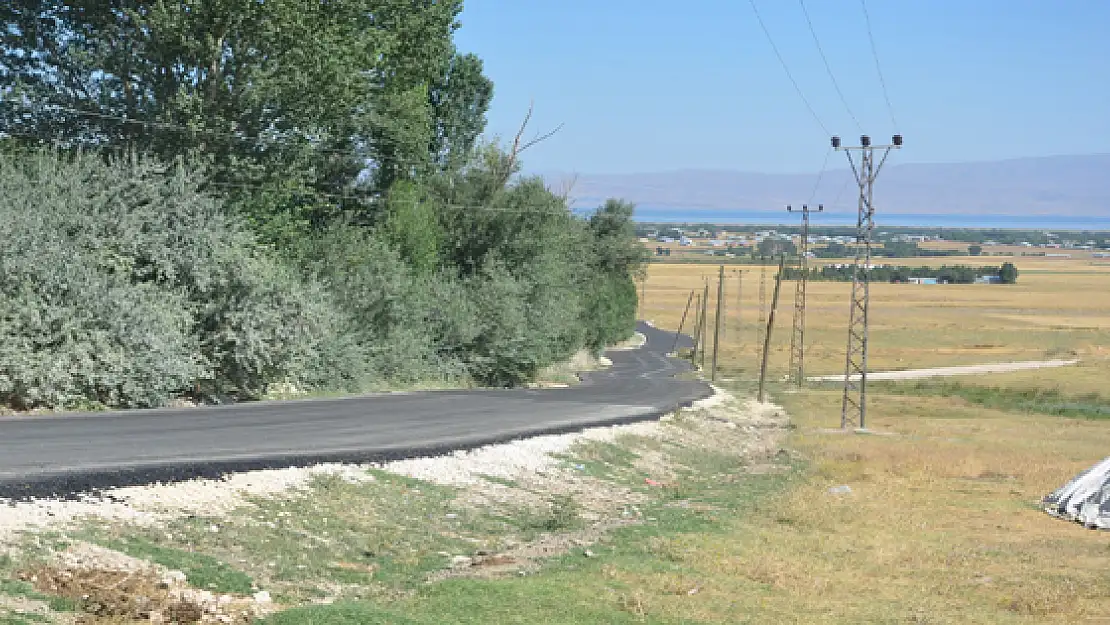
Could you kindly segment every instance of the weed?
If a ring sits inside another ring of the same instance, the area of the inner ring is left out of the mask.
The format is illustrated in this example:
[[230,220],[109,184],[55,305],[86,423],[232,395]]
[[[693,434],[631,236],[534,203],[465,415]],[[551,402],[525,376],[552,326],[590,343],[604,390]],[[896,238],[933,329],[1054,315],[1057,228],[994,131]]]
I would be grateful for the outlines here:
[[551,496],[543,509],[528,508],[521,511],[510,522],[526,533],[537,532],[557,532],[575,529],[581,526],[583,522],[580,512],[580,507],[570,495],[560,494]]

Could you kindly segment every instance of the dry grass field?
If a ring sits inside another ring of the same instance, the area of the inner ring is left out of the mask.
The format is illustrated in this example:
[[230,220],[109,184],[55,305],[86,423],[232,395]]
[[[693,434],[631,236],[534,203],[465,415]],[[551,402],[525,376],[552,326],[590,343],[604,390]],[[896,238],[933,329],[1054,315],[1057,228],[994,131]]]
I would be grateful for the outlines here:
[[[1082,359],[1076,367],[955,378],[923,389],[916,382],[872,384],[868,435],[839,432],[840,392],[835,385],[799,390],[775,384],[771,397],[789,411],[795,428],[789,443],[809,469],[804,479],[775,501],[746,515],[727,536],[692,535],[676,546],[738,611],[761,623],[1110,623],[1110,536],[1051,518],[1039,509],[1040,498],[1110,453],[1110,266],[1080,259],[1015,258],[1021,274],[1017,285],[929,286],[877,284],[872,288],[872,369],[898,369],[1072,356]],[[811,282],[809,314],[809,373],[842,372],[849,284]],[[651,265],[645,315],[667,328],[676,326],[687,294],[717,267],[690,265]],[[735,277],[731,283],[730,331],[722,345],[727,374],[735,373],[737,388],[748,388],[755,369],[754,341],[759,267],[745,269],[741,339],[736,341]],[[785,373],[794,284],[784,282],[770,368]],[[1060,403],[1086,405],[1088,419],[1050,414],[1028,397],[1044,391]],[[943,258],[905,264],[988,264],[996,259]],[[718,621],[721,615],[712,610],[682,616]],[[849,486],[848,494],[832,494],[830,487]]]
[[[870,369],[875,370],[899,370],[951,365],[1073,357],[1096,362],[1110,357],[1110,263],[1079,259],[1061,260],[1029,257],[1012,259],[1020,272],[1017,285],[916,285],[877,283],[871,286]],[[850,282],[809,282],[807,311],[806,372],[814,375],[843,373]],[[761,267],[728,265],[724,316],[727,322],[720,358],[724,370],[747,377],[758,369],[756,362],[759,308],[758,297]],[[702,286],[704,278],[713,278],[709,306],[711,324],[715,309],[717,265],[703,264],[651,264],[648,271],[642,316],[665,328],[677,328],[690,290]],[[769,368],[778,378],[785,374],[788,365],[795,282],[783,282],[773,337]],[[992,265],[999,259],[957,257],[899,260],[898,264],[939,266],[943,264]],[[771,301],[776,267],[766,267],[766,301]],[[738,271],[743,271],[741,305],[737,305]]]

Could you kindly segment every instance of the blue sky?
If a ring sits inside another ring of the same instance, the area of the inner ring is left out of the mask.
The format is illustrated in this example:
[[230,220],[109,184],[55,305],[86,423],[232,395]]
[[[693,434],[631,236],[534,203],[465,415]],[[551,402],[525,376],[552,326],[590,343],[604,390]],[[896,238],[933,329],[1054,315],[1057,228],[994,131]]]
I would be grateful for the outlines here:
[[[566,125],[555,137],[525,153],[527,170],[617,173],[703,168],[769,172],[813,172],[826,156],[827,135],[808,113],[775,56],[747,0],[466,0],[456,41],[461,49],[481,55],[496,88],[487,133],[510,138],[532,99],[535,103],[534,130]],[[907,143],[896,162],[959,162],[1030,156],[1110,152],[1110,1],[1094,0],[869,0],[867,5],[898,128]],[[882,96],[859,0],[808,0],[805,5],[847,101],[869,135],[886,139],[894,130]],[[833,88],[796,0],[754,0],[770,32],[805,96],[830,131],[856,141],[859,133]]]

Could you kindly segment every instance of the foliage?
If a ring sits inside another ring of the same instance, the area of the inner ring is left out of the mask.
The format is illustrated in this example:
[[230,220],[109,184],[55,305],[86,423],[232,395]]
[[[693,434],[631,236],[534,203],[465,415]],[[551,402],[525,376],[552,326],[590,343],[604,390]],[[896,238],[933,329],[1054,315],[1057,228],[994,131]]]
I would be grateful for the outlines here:
[[591,234],[594,251],[590,270],[594,280],[588,293],[584,325],[587,329],[587,346],[595,351],[626,338],[632,334],[638,300],[634,278],[642,277],[647,257],[647,250],[637,243],[632,217],[634,208],[630,203],[610,199],[588,219],[588,229]]
[[109,147],[153,154],[168,162],[183,155],[210,166],[210,188],[229,198],[277,241],[347,211],[361,212],[396,181],[465,162],[484,126],[492,88],[477,57],[456,52],[452,40],[462,1],[350,0],[306,4],[298,1],[230,2],[223,0],[143,0],[54,2],[15,0],[0,9],[6,27],[0,34],[0,121],[14,136],[28,143],[59,142],[64,147]]
[[[478,57],[459,53],[452,40],[461,0],[340,0],[311,6],[289,0],[241,3],[199,0],[48,3],[41,0],[16,0],[0,8],[8,28],[0,32],[0,123],[4,124],[0,234],[13,243],[1,251],[0,402],[22,407],[155,406],[183,393],[210,399],[259,397],[278,383],[302,390],[357,390],[378,384],[445,381],[514,386],[588,345],[595,351],[632,333],[636,308],[634,277],[641,269],[643,250],[635,243],[631,205],[612,200],[587,220],[577,216],[537,178],[519,177],[519,154],[478,143],[493,90]],[[37,152],[49,143],[58,153]]]
[[754,256],[775,258],[782,255],[793,256],[797,254],[797,249],[792,240],[775,238],[763,238],[752,250],[752,255]]
[[1003,284],[1012,284],[1016,283],[1018,275],[1018,270],[1011,262],[1005,262],[1001,267],[998,274]]
[[109,165],[84,155],[69,159],[43,154],[28,157],[0,159],[0,231],[6,243],[0,251],[0,364],[0,401],[22,407],[94,405],[155,406],[186,390],[258,396],[270,382],[285,381],[318,385],[330,382],[335,359],[354,358],[335,338],[335,315],[322,304],[318,293],[269,257],[249,233],[219,213],[217,204],[197,191],[198,179],[180,169],[166,172],[154,164],[134,159]]

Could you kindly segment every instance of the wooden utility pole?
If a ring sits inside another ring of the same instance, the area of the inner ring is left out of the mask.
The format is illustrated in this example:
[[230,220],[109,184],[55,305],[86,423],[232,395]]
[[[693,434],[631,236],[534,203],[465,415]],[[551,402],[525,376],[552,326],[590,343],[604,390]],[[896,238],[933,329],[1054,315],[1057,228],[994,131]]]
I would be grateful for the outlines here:
[[640,297],[639,301],[640,307],[640,318],[646,320],[646,284],[647,274],[646,276],[646,269],[644,274],[641,278],[640,285]]
[[715,322],[714,341],[711,372],[711,381],[716,381],[716,376],[718,363],[719,345],[721,337],[723,311],[724,303],[724,265],[721,265],[719,269]]
[[737,270],[736,317],[736,322],[735,341],[738,346],[742,347],[741,341],[743,330],[742,296],[743,276],[743,270]]
[[764,342],[766,322],[766,268],[765,259],[761,256],[760,261],[761,265],[758,298],[757,336],[757,342],[756,346],[757,352],[757,359],[761,361],[763,357],[762,350],[762,346]]
[[675,334],[675,337],[671,352],[672,354],[677,353],[677,349],[682,330],[695,294],[694,290],[691,291],[678,328]]
[[760,371],[758,399],[761,403],[764,401],[764,391],[769,351],[776,310],[784,271],[785,255],[780,258],[779,270],[776,279],[771,306],[769,311],[763,348]]
[[691,364],[696,364],[696,360],[698,351],[701,332],[701,309],[701,293],[696,293],[695,316],[693,331],[693,346],[691,354]]
[[701,357],[701,365],[704,370],[706,362],[706,350],[705,345],[707,342],[707,331],[709,291],[709,283],[707,278],[704,285],[704,292],[702,300],[702,325],[701,330],[702,334],[701,339],[702,346]]

